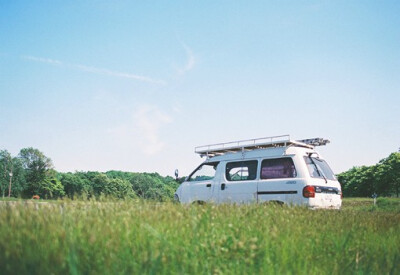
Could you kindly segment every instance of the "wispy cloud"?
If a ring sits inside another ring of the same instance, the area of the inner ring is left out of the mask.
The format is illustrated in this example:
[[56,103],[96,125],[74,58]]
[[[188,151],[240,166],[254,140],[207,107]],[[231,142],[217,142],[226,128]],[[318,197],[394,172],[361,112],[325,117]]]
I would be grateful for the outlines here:
[[111,71],[111,70],[93,67],[82,65],[74,65],[75,68],[85,72],[100,74],[118,77],[134,79],[137,80],[147,82],[159,84],[166,84],[164,81],[156,80],[149,77],[143,76],[127,73],[115,71]]
[[113,137],[121,143],[125,144],[126,147],[134,147],[147,155],[153,155],[159,152],[164,148],[165,144],[160,135],[161,128],[173,121],[171,116],[163,112],[155,105],[142,105],[134,112],[131,118],[128,122],[109,130]]
[[190,47],[189,48],[186,44],[182,43],[182,45],[185,50],[187,58],[187,60],[184,66],[180,68],[177,69],[178,73],[182,75],[189,71],[193,69],[196,64],[197,61],[195,56],[193,52]]
[[47,58],[36,57],[32,56],[21,56],[21,58],[27,60],[32,61],[45,63],[53,65],[64,65],[61,61]]
[[31,56],[21,56],[22,59],[31,61],[44,63],[52,65],[61,66],[73,69],[80,71],[89,73],[105,75],[114,77],[127,78],[145,82],[156,84],[164,85],[167,83],[161,80],[157,80],[149,77],[123,72],[115,71],[107,69],[94,67],[80,64],[72,64],[63,62],[58,60],[46,58]]
[[143,151],[147,154],[152,155],[162,150],[165,144],[161,139],[159,135],[159,129],[164,125],[172,122],[172,118],[168,115],[162,112],[155,106],[149,106],[145,105],[145,106],[140,107],[134,116],[137,127],[140,132],[142,137],[143,147]]

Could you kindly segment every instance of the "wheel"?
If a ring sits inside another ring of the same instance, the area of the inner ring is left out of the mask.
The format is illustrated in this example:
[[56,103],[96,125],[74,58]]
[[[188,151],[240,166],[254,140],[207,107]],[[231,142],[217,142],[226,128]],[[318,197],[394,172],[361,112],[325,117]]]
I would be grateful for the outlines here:
[[191,204],[196,205],[204,205],[207,204],[203,201],[195,201]]
[[280,201],[276,201],[270,200],[272,201],[267,201],[263,202],[263,205],[276,206],[283,206],[284,204],[284,202]]

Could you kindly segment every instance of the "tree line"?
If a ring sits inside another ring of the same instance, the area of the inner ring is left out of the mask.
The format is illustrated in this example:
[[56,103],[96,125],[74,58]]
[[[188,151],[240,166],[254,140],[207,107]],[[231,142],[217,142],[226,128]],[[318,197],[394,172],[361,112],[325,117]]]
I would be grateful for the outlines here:
[[337,177],[342,186],[343,195],[350,197],[369,197],[375,194],[381,196],[395,196],[399,197],[400,191],[400,152],[396,152],[389,155],[388,157],[383,159],[376,164],[371,166],[354,167],[347,171],[339,174]]
[[172,199],[178,184],[171,176],[163,177],[156,173],[136,173],[116,171],[100,172],[73,172],[63,173],[55,171],[52,161],[40,151],[34,148],[25,148],[20,150],[19,154],[13,157],[7,150],[0,150],[0,193],[3,198],[7,196],[25,198],[31,198],[37,194],[40,198],[53,199],[67,197],[71,199],[82,198],[98,198],[102,196],[112,197],[121,199],[130,198],[141,198],[162,201]]
[[[39,150],[32,147],[21,149],[18,155],[13,157],[7,150],[0,150],[0,195],[4,197],[8,196],[24,198],[31,198],[36,195],[46,199],[53,199],[67,197],[71,199],[82,198],[97,198],[104,196],[122,199],[129,198],[141,198],[162,201],[172,199],[175,191],[179,184],[173,177],[163,177],[156,173],[137,173],[116,171],[100,172],[74,172],[62,173],[55,170],[52,161]],[[375,165],[369,166],[354,167],[338,175],[338,179],[342,186],[343,195],[349,197],[369,197],[374,194],[381,196],[400,196],[400,153],[392,153]]]

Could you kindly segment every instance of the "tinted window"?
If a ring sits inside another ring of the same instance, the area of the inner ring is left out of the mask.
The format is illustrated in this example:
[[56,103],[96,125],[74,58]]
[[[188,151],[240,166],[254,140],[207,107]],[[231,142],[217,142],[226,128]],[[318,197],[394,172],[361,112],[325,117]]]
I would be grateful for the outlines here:
[[192,174],[189,179],[189,181],[199,181],[210,180],[214,178],[216,173],[216,168],[217,170],[218,163],[204,163],[195,170]]
[[324,160],[318,158],[312,157],[304,157],[308,169],[311,177],[316,178],[325,178],[331,180],[336,180],[334,173],[332,171],[328,165]]
[[229,181],[236,181],[255,180],[256,178],[258,161],[256,160],[252,160],[254,161],[244,161],[227,163],[226,168],[226,179]]
[[261,179],[265,179],[286,178],[292,178],[297,176],[296,170],[294,166],[293,160],[290,158],[281,158],[279,159],[266,159],[262,161],[261,172]]

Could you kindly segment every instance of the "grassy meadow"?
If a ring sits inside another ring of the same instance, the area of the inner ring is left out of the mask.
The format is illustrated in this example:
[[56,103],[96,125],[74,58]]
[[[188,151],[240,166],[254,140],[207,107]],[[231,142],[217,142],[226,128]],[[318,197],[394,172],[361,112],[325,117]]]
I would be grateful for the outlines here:
[[280,273],[311,274],[352,274],[356,273],[400,274],[400,199],[378,199],[378,206],[373,206],[372,199],[345,199],[342,211],[314,211],[306,209],[263,205],[238,206],[226,205],[183,206],[172,203],[147,202],[138,200],[128,201],[81,202],[61,201],[54,203],[40,203],[32,201],[0,202],[0,274],[232,274],[276,274]]

